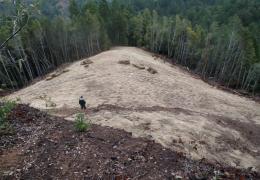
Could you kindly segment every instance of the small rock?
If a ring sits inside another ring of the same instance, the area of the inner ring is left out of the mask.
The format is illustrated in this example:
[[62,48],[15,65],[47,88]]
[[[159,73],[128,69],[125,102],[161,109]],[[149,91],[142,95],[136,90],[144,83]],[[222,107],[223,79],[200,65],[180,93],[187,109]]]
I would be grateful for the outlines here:
[[225,172],[224,175],[227,179],[228,178],[230,177],[230,174],[227,172]]
[[247,170],[249,171],[251,171],[255,168],[253,167],[248,167]]
[[182,176],[180,176],[176,175],[175,178],[176,180],[180,180],[183,179]]

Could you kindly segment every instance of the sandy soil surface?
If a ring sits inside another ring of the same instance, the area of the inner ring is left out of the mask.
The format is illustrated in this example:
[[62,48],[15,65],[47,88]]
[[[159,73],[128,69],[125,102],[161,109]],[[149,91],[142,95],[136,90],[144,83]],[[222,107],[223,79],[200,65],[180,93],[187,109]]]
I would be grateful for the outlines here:
[[[47,109],[51,113],[65,117],[69,120],[73,120],[75,113],[80,112],[78,105],[78,99],[82,94],[86,99],[88,107],[86,114],[93,123],[126,130],[137,137],[146,137],[152,139],[166,147],[179,151],[185,152],[187,156],[197,159],[205,158],[215,162],[227,164],[232,166],[245,168],[252,167],[260,172],[260,104],[248,99],[217,89],[194,77],[180,69],[165,63],[160,59],[156,59],[149,53],[138,48],[126,47],[119,47],[89,58],[94,62],[86,67],[81,62],[77,62],[67,67],[65,72],[50,80],[44,80],[13,94],[8,98],[19,97],[23,103],[27,103],[34,108]],[[147,71],[150,66],[159,72],[153,75]],[[130,65],[118,64],[119,60],[130,60]],[[147,67],[143,70],[133,66],[132,64]]]

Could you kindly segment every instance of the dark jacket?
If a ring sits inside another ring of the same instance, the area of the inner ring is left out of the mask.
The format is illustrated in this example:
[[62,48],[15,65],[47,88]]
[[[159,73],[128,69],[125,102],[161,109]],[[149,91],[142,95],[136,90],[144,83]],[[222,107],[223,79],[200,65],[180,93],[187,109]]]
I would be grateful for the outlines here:
[[86,103],[86,100],[85,102],[84,98],[81,97],[79,100],[79,105],[80,103],[81,107],[85,107]]

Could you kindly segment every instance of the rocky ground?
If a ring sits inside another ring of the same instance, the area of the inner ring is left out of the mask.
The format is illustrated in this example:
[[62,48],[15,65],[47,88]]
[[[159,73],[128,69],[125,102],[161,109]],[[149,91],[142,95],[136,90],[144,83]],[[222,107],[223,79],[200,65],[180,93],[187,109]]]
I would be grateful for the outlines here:
[[166,148],[154,141],[143,138],[133,138],[131,134],[122,130],[96,125],[91,125],[90,130],[84,133],[79,133],[75,131],[73,122],[67,121],[61,118],[51,116],[45,113],[25,105],[18,105],[9,116],[8,120],[12,125],[14,132],[0,136],[0,179],[84,179],[114,179],[118,180],[129,179],[210,179],[214,178],[223,179],[259,179],[260,175],[250,169],[244,170],[240,170],[230,167],[224,167],[220,164],[213,164],[204,159],[197,161],[186,158],[183,153],[176,152]]

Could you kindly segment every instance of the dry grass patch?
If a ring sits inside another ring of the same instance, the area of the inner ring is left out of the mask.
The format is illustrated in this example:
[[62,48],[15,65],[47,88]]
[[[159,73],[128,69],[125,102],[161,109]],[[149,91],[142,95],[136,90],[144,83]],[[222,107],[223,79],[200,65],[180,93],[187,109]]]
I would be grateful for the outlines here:
[[51,97],[49,97],[45,94],[42,94],[44,95],[40,95],[40,96],[36,98],[42,100],[46,103],[45,104],[46,108],[53,108],[57,106],[55,102],[53,102]]

